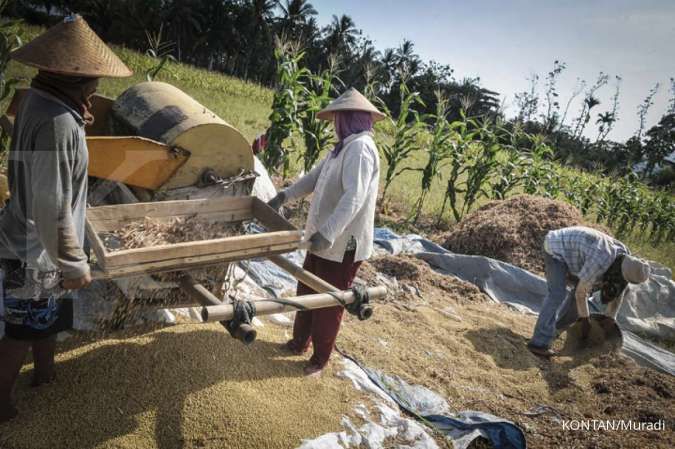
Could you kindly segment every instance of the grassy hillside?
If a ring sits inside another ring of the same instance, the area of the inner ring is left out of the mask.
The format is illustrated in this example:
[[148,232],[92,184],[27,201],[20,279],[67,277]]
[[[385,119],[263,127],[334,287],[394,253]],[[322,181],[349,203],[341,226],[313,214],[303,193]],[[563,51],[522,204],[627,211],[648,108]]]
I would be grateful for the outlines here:
[[[171,83],[189,94],[228,122],[235,126],[250,140],[267,128],[273,92],[269,89],[231,77],[186,65],[168,62],[165,69],[154,79]],[[134,72],[134,77],[119,79],[103,79],[98,91],[107,96],[115,98],[128,87],[146,80],[146,73],[157,64],[157,61],[138,52],[117,47],[116,52]],[[407,213],[412,207],[420,192],[420,173],[409,171],[401,175],[390,187],[390,197],[400,210]],[[663,243],[655,247],[635,235],[625,239],[627,244],[637,253],[675,269],[675,242]],[[444,181],[437,181],[428,197],[424,210],[425,214],[435,214],[443,200]],[[26,85],[36,71],[18,63],[11,62],[8,75],[21,78]],[[409,165],[415,167],[422,167],[427,157],[421,152],[410,158]],[[37,27],[25,27],[24,41],[28,41],[40,31]],[[389,138],[386,125],[379,128],[377,139],[381,141]],[[301,148],[301,139],[297,138],[290,144]],[[402,230],[408,228],[401,222],[398,227]],[[0,107],[4,110],[8,99]],[[295,164],[295,173],[301,164]]]

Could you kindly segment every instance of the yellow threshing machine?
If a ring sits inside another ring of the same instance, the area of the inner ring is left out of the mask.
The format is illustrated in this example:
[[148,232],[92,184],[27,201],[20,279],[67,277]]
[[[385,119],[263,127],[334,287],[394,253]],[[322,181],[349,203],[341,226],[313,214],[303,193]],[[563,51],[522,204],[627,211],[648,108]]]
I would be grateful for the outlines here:
[[[121,286],[130,278],[144,277],[151,281],[153,273],[182,272],[177,284],[184,293],[184,305],[200,305],[203,321],[219,321],[237,338],[250,343],[255,337],[255,331],[246,323],[236,322],[241,304],[224,303],[188,274],[188,270],[257,257],[267,258],[316,291],[316,295],[301,297],[255,301],[254,308],[258,315],[294,310],[317,308],[338,304],[349,304],[364,297],[377,298],[387,293],[384,287],[369,288],[367,292],[341,291],[289,261],[280,255],[298,249],[302,242],[302,233],[262,201],[251,194],[255,178],[255,159],[249,144],[239,131],[176,87],[162,82],[144,82],[129,88],[115,100],[98,95],[93,98],[92,112],[96,121],[86,129],[89,154],[90,191],[87,218],[88,243],[92,250],[91,264],[95,279],[104,282],[114,280]],[[110,252],[102,242],[101,234],[119,228],[132,221],[150,217],[158,220],[196,215],[215,222],[231,223],[254,219],[265,228],[266,232]],[[5,131],[11,133],[15,113],[25,91],[18,89],[5,115],[0,120]],[[363,318],[368,317],[373,309],[362,303],[360,313]]]

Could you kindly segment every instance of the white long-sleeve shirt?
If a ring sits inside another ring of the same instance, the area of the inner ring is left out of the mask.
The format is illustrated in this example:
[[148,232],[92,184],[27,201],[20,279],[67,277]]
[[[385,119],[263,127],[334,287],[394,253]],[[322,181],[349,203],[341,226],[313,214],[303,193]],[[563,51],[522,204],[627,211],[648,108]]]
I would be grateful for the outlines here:
[[307,238],[316,232],[320,232],[331,244],[330,248],[314,253],[318,256],[331,261],[341,262],[349,241],[353,237],[356,242],[355,261],[367,260],[372,253],[373,246],[374,220],[379,181],[379,155],[371,133],[365,132],[347,137],[339,154],[335,157],[329,154],[307,174],[284,191],[288,200],[294,200],[313,193],[305,230]]

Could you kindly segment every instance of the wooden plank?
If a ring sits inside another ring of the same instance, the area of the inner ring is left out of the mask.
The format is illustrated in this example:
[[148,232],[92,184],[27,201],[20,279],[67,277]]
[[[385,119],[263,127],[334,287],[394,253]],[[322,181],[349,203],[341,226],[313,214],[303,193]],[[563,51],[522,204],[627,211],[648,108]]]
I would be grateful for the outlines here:
[[252,200],[253,215],[270,231],[292,230],[296,229],[291,223],[277,213],[269,206],[264,202],[255,196]]
[[89,154],[89,175],[103,179],[120,182],[133,186],[154,190],[159,188],[170,179],[189,158],[189,153],[182,150],[176,150],[162,143],[153,140],[135,136],[124,137],[104,136],[88,136],[87,143]]
[[[197,214],[200,220],[211,222],[217,222],[228,223],[239,222],[253,218],[250,209],[240,209],[238,210],[232,210],[224,212],[215,212],[201,213]],[[91,220],[98,232],[108,232],[117,230],[130,223],[135,222],[143,221],[145,217],[140,218],[126,219]],[[169,216],[151,217],[160,221],[166,221],[175,218],[183,218],[195,215],[195,213],[182,213]]]
[[293,243],[286,243],[267,247],[242,250],[235,255],[229,254],[217,254],[205,256],[192,257],[119,267],[105,269],[99,265],[92,268],[92,275],[94,279],[111,279],[135,276],[146,274],[174,271],[183,271],[188,270],[237,261],[260,257],[264,257],[291,252],[297,249],[297,244]]
[[339,291],[339,289],[326,281],[322,279],[298,265],[297,265],[280,255],[279,255],[269,257],[269,260],[290,274],[302,283],[316,292],[321,293]]
[[229,237],[217,239],[178,243],[142,248],[124,250],[113,252],[106,251],[106,258],[105,263],[106,267],[111,267],[176,259],[197,256],[203,256],[215,254],[228,254],[235,255],[243,250],[268,247],[279,244],[294,243],[299,246],[302,234],[298,231],[277,231],[277,232]]
[[105,265],[107,253],[105,246],[98,233],[89,220],[85,220],[85,228],[86,236],[89,242],[90,247],[94,252],[96,256],[98,264],[103,268],[107,265]]
[[[348,290],[329,293],[324,293],[286,298],[279,300],[263,300],[255,301],[256,311],[256,315],[260,316],[299,310],[307,310],[330,307],[345,304],[350,304],[354,302],[355,296],[353,291]],[[202,308],[202,317],[205,322],[223,321],[232,320],[234,313],[232,304],[222,304],[220,305],[206,306]],[[367,288],[367,293],[370,299],[376,300],[385,297],[387,293],[386,287],[381,286]]]
[[252,210],[252,201],[251,197],[221,197],[217,198],[189,200],[179,200],[152,202],[118,205],[103,206],[92,208],[88,210],[88,219],[94,223],[99,220],[107,220],[116,219],[124,221],[149,217],[170,217],[178,214],[183,215],[190,215],[202,212],[221,212],[230,210],[247,209]]
[[[141,272],[146,271],[148,267],[139,265],[156,264],[162,270],[167,266],[175,267],[194,263],[193,258],[215,258],[215,260],[239,260],[251,257],[267,255],[276,248],[282,246],[288,252],[298,248],[302,239],[302,232],[294,229],[292,225],[280,217],[266,204],[254,197],[235,197],[192,200],[185,200],[105,206],[90,208],[87,215],[87,231],[91,245],[99,261],[99,265],[106,270],[138,267]],[[244,235],[207,240],[177,243],[146,248],[128,249],[112,252],[105,247],[98,233],[117,229],[124,223],[148,217],[162,219],[195,214],[208,220],[229,221],[240,221],[254,216],[271,228],[280,230],[260,234]]]

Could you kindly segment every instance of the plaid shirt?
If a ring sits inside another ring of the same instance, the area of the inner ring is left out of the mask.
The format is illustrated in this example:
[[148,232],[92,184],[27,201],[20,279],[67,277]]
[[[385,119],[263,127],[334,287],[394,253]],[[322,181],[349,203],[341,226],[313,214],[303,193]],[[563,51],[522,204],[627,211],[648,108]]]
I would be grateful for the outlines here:
[[570,273],[578,278],[580,282],[585,282],[591,284],[595,283],[609,268],[618,256],[631,254],[624,244],[597,230],[580,226],[576,226],[550,231],[546,236],[544,243],[544,248],[547,253],[566,264]]

